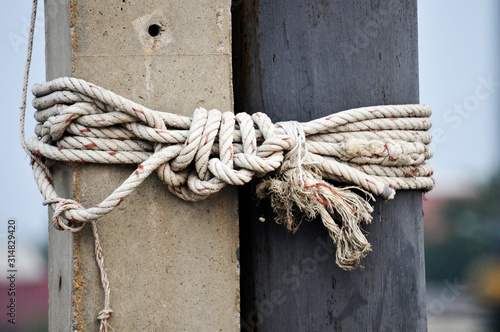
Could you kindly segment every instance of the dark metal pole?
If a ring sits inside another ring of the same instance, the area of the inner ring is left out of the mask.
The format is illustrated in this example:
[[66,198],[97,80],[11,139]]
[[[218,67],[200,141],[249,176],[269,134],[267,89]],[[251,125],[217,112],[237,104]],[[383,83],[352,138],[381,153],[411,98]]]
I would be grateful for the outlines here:
[[[236,110],[250,112],[263,111],[275,121],[290,120],[306,121],[350,108],[372,105],[418,103],[417,16],[416,0],[343,1],[339,0],[265,0],[255,1],[248,0],[241,2],[235,1],[233,8],[233,55]],[[255,201],[250,187],[240,190],[241,252],[241,322],[244,331],[426,331],[422,198],[421,192],[398,192],[395,199],[388,203],[376,201],[373,224],[366,228],[373,250],[362,262],[365,268],[346,273],[335,265],[334,247],[320,220],[302,224],[295,236],[276,224],[268,203]],[[264,215],[266,222],[258,221]]]

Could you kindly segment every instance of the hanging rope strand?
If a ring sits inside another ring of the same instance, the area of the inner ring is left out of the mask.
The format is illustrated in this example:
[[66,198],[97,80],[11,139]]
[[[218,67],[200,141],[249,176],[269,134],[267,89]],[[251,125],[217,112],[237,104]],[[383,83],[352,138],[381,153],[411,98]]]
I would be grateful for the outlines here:
[[20,138],[23,149],[33,158],[34,157],[29,149],[27,149],[25,139],[25,117],[27,101],[27,96],[29,76],[31,63],[33,43],[35,26],[37,10],[37,0],[33,0],[32,11],[31,15],[30,28],[28,38],[28,46],[27,55],[24,73],[22,95],[22,99],[20,119]]
[[[20,109],[20,139],[22,147],[31,158],[33,171],[36,179],[45,176],[45,181],[36,181],[45,199],[44,204],[55,204],[53,216],[53,223],[54,227],[67,230],[73,232],[79,232],[84,226],[76,227],[71,227],[62,222],[60,215],[64,210],[75,208],[83,208],[79,203],[73,200],[59,198],[53,186],[50,172],[48,168],[42,160],[40,154],[35,153],[27,147],[25,136],[25,123],[27,100],[27,94],[29,77],[33,48],[33,44],[35,27],[37,10],[37,0],[33,0],[29,34],[28,39],[28,45],[26,62],[24,74],[22,96],[22,101]],[[104,266],[104,261],[102,248],[99,239],[96,222],[91,221],[95,244],[95,249],[96,261],[100,271],[101,281],[105,296],[105,307],[99,314],[97,318],[100,322],[99,332],[107,332],[110,326],[107,321],[113,311],[110,308],[110,290],[109,281]]]

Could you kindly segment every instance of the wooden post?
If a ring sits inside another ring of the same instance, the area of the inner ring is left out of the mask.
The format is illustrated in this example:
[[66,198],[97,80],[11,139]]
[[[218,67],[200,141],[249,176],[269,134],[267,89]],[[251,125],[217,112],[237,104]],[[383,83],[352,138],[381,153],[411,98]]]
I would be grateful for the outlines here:
[[[291,120],[306,121],[350,108],[372,105],[418,103],[417,18],[416,0],[347,1],[329,0],[246,1],[235,4],[233,11],[233,34],[235,73],[235,104],[238,111],[265,112],[275,121]],[[242,329],[248,331],[426,331],[422,196],[421,192],[398,192],[395,199],[388,203],[376,201],[373,224],[365,228],[373,250],[362,262],[365,268],[347,272],[335,266],[334,247],[319,219],[303,224],[294,236],[275,223],[268,203],[257,202],[248,187],[240,192],[242,299],[241,309]],[[262,216],[266,217],[264,223],[257,220]]]
[[[237,193],[236,188],[230,188],[202,202],[192,203],[182,201],[169,194],[167,187],[153,174],[116,210],[103,218],[98,224],[111,291],[111,308],[114,312],[109,322],[115,331],[234,331],[239,329],[239,268],[237,260],[238,236]],[[197,1],[193,0],[127,1],[46,0],[47,80],[62,76],[75,76],[94,83],[154,109],[190,115],[197,106],[232,111],[230,0]],[[75,236],[49,228],[49,331],[96,331],[98,327],[97,315],[103,308],[103,293],[95,260],[92,233],[89,226]],[[119,166],[62,164],[58,163],[54,170],[54,181],[60,194],[80,201],[85,207],[91,207],[105,197],[134,171],[134,167]]]

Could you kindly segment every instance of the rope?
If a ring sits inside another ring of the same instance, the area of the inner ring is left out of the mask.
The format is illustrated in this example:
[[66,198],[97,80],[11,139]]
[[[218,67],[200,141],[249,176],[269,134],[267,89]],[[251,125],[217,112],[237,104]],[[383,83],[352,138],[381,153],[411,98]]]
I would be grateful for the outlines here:
[[110,326],[107,321],[113,312],[110,308],[110,288],[109,283],[106,272],[104,266],[104,260],[103,253],[99,238],[96,221],[91,221],[92,228],[95,244],[95,257],[100,271],[101,281],[105,296],[105,302],[104,309],[100,311],[97,318],[100,322],[100,326],[99,331],[107,332]]
[[[432,168],[424,162],[433,155],[428,146],[431,108],[421,105],[376,106],[352,109],[305,123],[291,122],[273,124],[265,113],[256,113],[252,115],[197,108],[191,117],[152,110],[105,89],[77,78],[59,78],[49,82],[33,85],[35,117],[39,122],[35,129],[37,137],[28,139],[26,149],[39,158],[69,162],[138,165],[135,171],[103,201],[90,208],[85,208],[75,202],[59,198],[53,186],[50,172],[40,163],[33,163],[35,179],[48,204],[54,209],[54,223],[57,228],[78,231],[84,223],[96,220],[112,211],[155,170],[169,191],[184,200],[195,201],[204,199],[228,185],[243,185],[255,177],[262,177],[271,173],[257,188],[260,197],[269,196],[278,215],[277,220],[294,232],[298,226],[299,211],[312,218],[319,214],[337,246],[337,264],[345,269],[355,268],[371,248],[358,225],[371,222],[372,207],[357,194],[370,198],[374,195],[386,200],[392,199],[397,189],[414,189],[429,190],[433,187]],[[360,189],[338,189],[322,179],[328,179],[353,185]],[[60,216],[68,221],[65,225]]]
[[[155,170],[171,193],[185,200],[196,201],[204,199],[229,185],[243,185],[255,177],[267,177],[257,185],[258,197],[269,197],[277,216],[276,221],[285,225],[291,232],[296,232],[304,215],[310,219],[319,215],[337,247],[336,262],[342,269],[351,270],[360,266],[360,260],[372,249],[359,225],[371,222],[373,209],[368,202],[374,195],[390,201],[398,189],[429,190],[433,187],[432,167],[424,162],[433,156],[429,145],[432,136],[426,131],[431,127],[431,108],[421,105],[405,105],[366,107],[348,110],[305,123],[287,122],[275,124],[263,112],[250,115],[197,108],[191,117],[152,110],[98,86],[76,78],[59,78],[33,87],[37,137],[25,141],[24,128],[29,71],[31,59],[37,0],[33,0],[33,7],[24,80],[20,122],[21,144],[31,158],[35,180],[47,204],[54,210],[52,223],[56,229],[78,232],[90,221],[95,241],[95,253],[105,297],[104,309],[99,312],[100,331],[107,331],[110,314],[110,290],[97,228],[96,220],[111,212]],[[74,200],[59,197],[53,185],[51,173],[45,163],[48,159],[66,162],[138,165],[135,171],[105,199],[93,207],[87,209]],[[349,187],[339,188],[324,180],[346,183]]]

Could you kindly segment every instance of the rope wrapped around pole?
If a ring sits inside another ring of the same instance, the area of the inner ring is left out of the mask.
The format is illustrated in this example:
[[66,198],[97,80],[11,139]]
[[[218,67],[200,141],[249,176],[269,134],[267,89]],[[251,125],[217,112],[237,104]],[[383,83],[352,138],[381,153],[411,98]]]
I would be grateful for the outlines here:
[[[296,231],[300,222],[300,211],[311,219],[319,214],[337,247],[337,265],[348,270],[358,267],[361,259],[371,248],[360,228],[360,224],[371,222],[372,207],[366,201],[374,195],[386,200],[392,199],[398,189],[430,190],[433,186],[432,167],[424,162],[433,155],[429,145],[432,136],[426,131],[431,127],[431,108],[421,105],[404,105],[367,107],[348,110],[305,123],[287,122],[274,124],[263,112],[252,115],[197,108],[191,117],[152,110],[98,86],[76,78],[59,78],[33,87],[35,116],[39,123],[35,129],[37,137],[26,140],[27,149],[40,161],[33,164],[35,179],[47,203],[55,210],[54,225],[61,230],[78,231],[84,223],[98,219],[114,209],[155,170],[169,191],[184,200],[193,201],[201,200],[229,185],[243,185],[255,177],[267,177],[257,187],[260,197],[270,196],[272,204],[278,215],[277,221],[286,225],[289,230]],[[138,165],[135,171],[103,201],[90,208],[85,208],[76,202],[60,198],[55,191],[50,172],[41,159],[70,162]],[[352,185],[347,188],[337,188],[324,180],[331,180]]]

